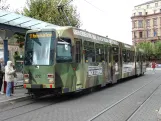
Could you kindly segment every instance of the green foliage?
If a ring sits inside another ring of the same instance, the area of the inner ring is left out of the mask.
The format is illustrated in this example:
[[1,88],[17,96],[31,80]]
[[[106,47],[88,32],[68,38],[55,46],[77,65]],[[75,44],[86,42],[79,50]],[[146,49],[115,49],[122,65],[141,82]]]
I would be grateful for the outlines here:
[[159,41],[154,42],[156,43],[150,42],[141,42],[136,45],[137,48],[140,48],[144,50],[145,52],[145,53],[149,59],[161,59],[161,41],[157,40]]
[[19,54],[17,50],[14,55],[14,61],[15,65],[17,62],[15,61],[23,61],[24,57],[23,55],[21,58]]
[[[28,6],[24,8],[22,14],[26,16],[34,18],[40,20],[57,25],[64,26],[68,25],[68,22],[65,17],[63,13],[61,14],[58,12],[57,7],[57,6],[60,1],[61,0],[28,0],[27,5]],[[76,27],[80,27],[79,13],[78,15],[76,9],[73,5],[69,4],[68,5],[64,7],[64,11],[65,11],[72,25],[72,26]],[[63,0],[62,3],[63,4],[67,3],[70,0]]]
[[15,67],[18,72],[21,72],[23,68],[23,62],[24,56],[20,57],[19,53],[18,52],[17,50],[14,55],[14,61]]
[[158,41],[154,43],[154,48],[153,52],[154,50],[154,56],[155,54],[156,58],[160,59],[161,57],[161,41]]
[[25,35],[17,34],[16,34],[13,36],[17,39],[17,43],[18,43],[20,48],[22,48],[24,44],[25,39]]

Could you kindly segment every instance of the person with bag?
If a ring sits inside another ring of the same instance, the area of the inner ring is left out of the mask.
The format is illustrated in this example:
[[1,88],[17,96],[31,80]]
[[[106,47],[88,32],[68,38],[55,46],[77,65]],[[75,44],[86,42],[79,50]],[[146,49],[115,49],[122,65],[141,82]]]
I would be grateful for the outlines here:
[[16,72],[17,71],[13,69],[13,65],[12,61],[7,61],[7,65],[5,67],[5,79],[7,83],[6,96],[8,97],[13,96],[11,94],[12,88],[12,84],[14,81],[14,76]]

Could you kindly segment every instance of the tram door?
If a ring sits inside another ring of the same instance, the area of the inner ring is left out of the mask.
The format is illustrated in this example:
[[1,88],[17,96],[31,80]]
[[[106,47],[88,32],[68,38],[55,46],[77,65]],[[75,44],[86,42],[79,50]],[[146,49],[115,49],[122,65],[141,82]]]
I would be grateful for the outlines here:
[[109,72],[110,68],[109,63],[110,62],[109,58],[110,60],[110,54],[111,56],[110,51],[110,46],[106,45],[105,46],[105,68],[106,66],[105,74],[105,78],[107,83],[110,83],[111,79],[110,78],[110,70]]
[[119,78],[119,64],[120,66],[119,59],[119,47],[117,46],[113,46],[112,49],[112,57],[113,55],[112,60],[113,60],[112,65],[112,81],[113,79],[112,83],[117,83],[117,81]]
[[109,55],[108,56],[108,76],[109,74],[108,79],[111,83],[112,81],[112,48],[113,47],[109,46],[108,51]]
[[82,52],[81,54],[82,50],[82,40],[80,39],[76,39],[75,37],[76,46],[75,44],[75,48],[74,51],[76,52],[73,52],[75,56],[74,56],[73,60],[75,61],[75,66],[73,67],[76,67],[80,69],[79,73],[77,73],[76,78],[76,79],[73,83],[73,89],[76,89],[76,91],[80,90],[84,87],[83,86],[85,80],[81,78],[84,77],[85,73],[84,75],[83,71],[82,56]]

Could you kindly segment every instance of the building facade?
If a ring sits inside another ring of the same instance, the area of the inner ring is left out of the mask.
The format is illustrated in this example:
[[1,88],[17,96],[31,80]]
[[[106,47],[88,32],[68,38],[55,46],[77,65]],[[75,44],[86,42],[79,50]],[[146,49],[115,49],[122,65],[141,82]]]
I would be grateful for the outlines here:
[[161,40],[161,0],[151,0],[151,1],[138,5],[134,7],[133,14],[131,18],[132,20],[132,36],[133,44],[135,44],[139,42],[146,41],[152,41]]

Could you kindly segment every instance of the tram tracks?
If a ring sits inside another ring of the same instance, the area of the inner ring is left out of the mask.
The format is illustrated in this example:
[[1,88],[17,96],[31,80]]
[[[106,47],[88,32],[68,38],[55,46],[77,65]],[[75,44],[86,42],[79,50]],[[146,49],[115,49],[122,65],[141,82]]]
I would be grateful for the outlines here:
[[[1,112],[0,111],[0,121],[3,121],[18,117],[19,116],[27,114],[38,110],[41,109],[48,107],[49,107],[56,104],[57,103],[61,103],[61,101],[69,100],[69,97],[68,99],[66,98],[64,99],[63,97],[59,97],[59,98],[52,100],[54,99],[49,99],[47,103],[47,104],[40,105],[38,103],[38,106],[37,103],[41,102],[41,101],[34,101],[30,103],[22,105],[18,107],[18,106],[11,109],[9,110],[9,109],[5,111],[5,110]],[[98,114],[101,114],[97,116],[99,117],[100,116],[112,108],[115,107],[115,106],[123,101],[137,92],[151,83],[161,77],[161,76],[158,76],[157,79],[151,81],[149,80],[150,82],[147,83],[134,91],[120,100],[108,107],[107,107]],[[11,113],[12,111],[14,114],[8,116],[4,116],[4,119],[3,116],[1,114],[4,113],[9,113],[6,111],[10,111],[11,110]],[[22,110],[23,107],[25,109],[23,110],[25,111],[20,111],[19,112],[19,108],[21,108],[21,110]],[[37,107],[33,108],[30,107],[34,106],[34,103],[35,105],[36,103]],[[91,120],[91,121],[93,120],[97,118],[96,116],[96,118],[92,117]],[[14,109],[18,109],[15,111],[14,110]],[[159,88],[160,84],[159,86],[157,88]],[[29,106],[29,108],[26,107]],[[45,101],[42,101],[42,103],[43,102]],[[158,89],[154,89],[156,90]],[[15,112],[16,112],[15,114],[14,111]],[[95,118],[93,119],[92,118],[93,118]]]
[[[149,82],[144,85],[131,93],[118,101],[117,102],[112,104],[112,105],[105,108],[101,111],[86,121],[95,121],[93,120],[97,119],[104,114],[114,107],[118,105],[128,98],[136,93],[148,85],[160,78],[161,76],[157,77],[156,79]],[[139,110],[140,109],[141,109],[144,104],[153,96],[155,92],[161,85],[161,82],[152,92],[147,98],[148,99],[146,99],[141,103],[139,107],[137,107],[133,113],[129,116],[128,117],[126,120],[126,121],[130,121],[130,120]]]
[[[61,95],[63,96],[57,97],[54,99],[52,98],[48,100],[44,101],[40,100],[40,101],[34,101],[30,103],[20,106],[10,109],[5,110],[0,112],[0,121],[3,121],[11,119],[22,115],[27,114],[31,112],[32,112],[45,108],[49,107],[53,105],[61,102],[62,101],[68,100],[69,98],[68,96],[64,95],[65,96]],[[7,117],[5,118],[4,119],[2,115],[4,115],[7,111],[16,112],[16,114],[12,113],[10,116],[6,115],[5,116]],[[33,109],[30,109],[27,110],[28,107],[25,106],[30,106],[30,108],[33,106],[31,105],[36,106],[33,104],[35,104],[38,106]],[[47,103],[48,104],[43,104],[45,103],[43,102]],[[18,109],[15,111],[13,110]],[[45,100],[45,98],[42,99]],[[23,108],[24,110],[21,109]],[[40,102],[40,104],[38,103]],[[41,103],[42,101],[43,103]],[[3,112],[4,114],[2,114]]]

